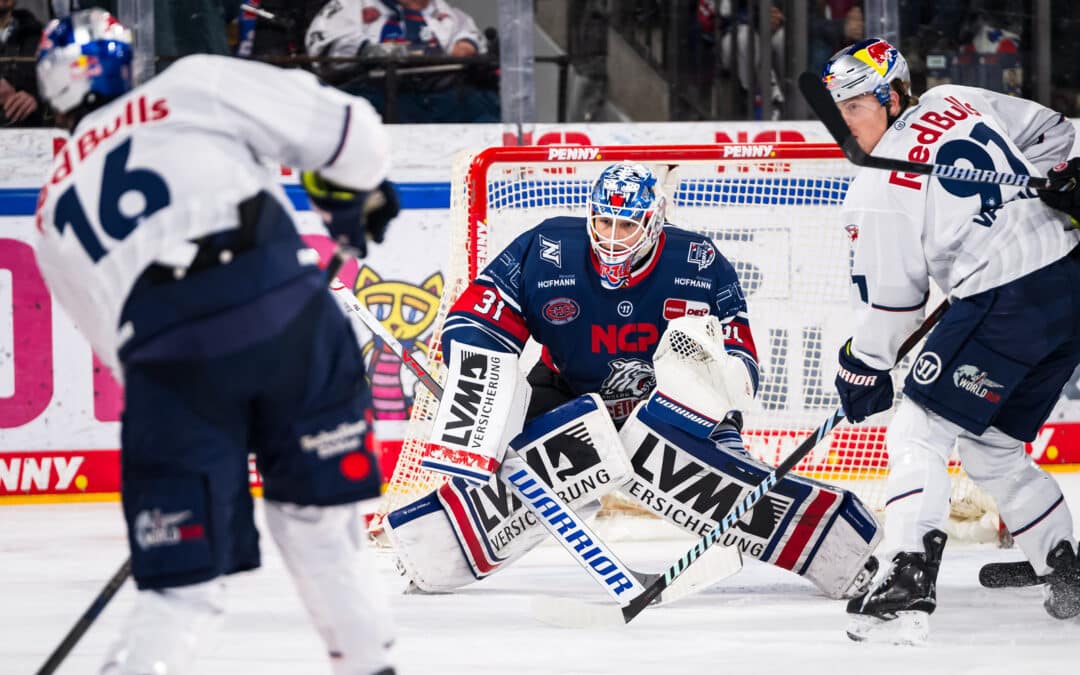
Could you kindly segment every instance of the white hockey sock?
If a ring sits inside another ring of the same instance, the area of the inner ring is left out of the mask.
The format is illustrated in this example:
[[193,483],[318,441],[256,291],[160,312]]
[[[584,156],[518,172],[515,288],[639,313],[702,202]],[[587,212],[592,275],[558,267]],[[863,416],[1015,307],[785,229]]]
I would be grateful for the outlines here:
[[390,666],[388,646],[394,640],[386,597],[381,591],[379,578],[372,554],[364,542],[362,523],[357,507],[353,504],[327,507],[304,506],[264,500],[268,527],[279,548],[304,603],[326,645],[335,675],[370,675]]
[[1003,522],[1009,529],[1017,544],[1040,575],[1051,572],[1045,561],[1050,550],[1063,539],[1073,540],[1073,523],[1071,514],[1056,480],[1032,461],[1025,452],[1023,442],[1013,438],[994,428],[990,428],[979,437],[963,432],[957,442],[965,470],[978,486],[994,499]]
[[889,555],[896,551],[923,552],[923,535],[933,529],[943,529],[948,517],[951,486],[946,461],[961,428],[905,398],[901,402],[887,432],[887,441],[890,469],[886,487],[885,537],[881,553]]
[[197,650],[206,636],[214,634],[221,626],[224,613],[225,585],[220,579],[176,588],[138,591],[134,608],[128,619],[121,639],[110,648],[100,675],[144,675],[148,673],[174,675],[191,673]]

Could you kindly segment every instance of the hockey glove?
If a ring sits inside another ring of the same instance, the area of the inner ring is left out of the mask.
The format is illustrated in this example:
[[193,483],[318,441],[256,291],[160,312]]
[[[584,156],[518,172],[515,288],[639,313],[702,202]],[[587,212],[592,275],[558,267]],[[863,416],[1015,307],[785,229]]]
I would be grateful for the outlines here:
[[889,371],[873,369],[856,358],[850,351],[851,338],[841,348],[839,354],[839,368],[835,383],[846,417],[853,423],[859,422],[876,413],[886,410],[891,407],[893,400],[893,385]]
[[1066,162],[1060,163],[1048,172],[1048,185],[1046,189],[1037,191],[1043,202],[1055,209],[1063,212],[1070,216],[1071,228],[1080,228],[1080,193],[1077,189],[1080,178],[1080,157],[1075,157]]
[[400,205],[396,191],[391,181],[385,181],[370,193],[355,190],[327,181],[315,172],[307,171],[301,173],[301,182],[315,211],[320,215],[333,237],[343,236],[357,249],[359,257],[366,257],[368,238],[377,243],[382,242],[391,219],[399,213]]

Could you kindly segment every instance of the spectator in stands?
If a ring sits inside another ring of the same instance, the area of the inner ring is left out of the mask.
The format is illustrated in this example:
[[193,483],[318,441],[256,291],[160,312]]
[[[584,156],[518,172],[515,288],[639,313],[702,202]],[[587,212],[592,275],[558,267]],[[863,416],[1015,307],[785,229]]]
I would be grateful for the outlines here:
[[[182,56],[199,53],[226,55],[230,54],[226,30],[227,24],[238,16],[241,0],[154,0],[154,52],[161,59],[157,68],[158,72]],[[52,0],[54,16],[66,16],[78,10],[98,7],[118,16],[118,0]],[[134,28],[137,35],[141,28],[136,24]]]
[[830,57],[842,47],[860,41],[865,37],[864,15],[861,0],[813,0],[813,5],[810,9],[809,66],[812,72],[819,70]]
[[40,126],[43,121],[43,108],[39,98],[34,64],[33,60],[17,61],[11,57],[33,58],[41,37],[42,25],[29,11],[16,7],[16,0],[0,0],[0,124],[7,126]]
[[[721,59],[723,68],[728,71],[736,71],[741,88],[749,91],[752,71],[756,73],[758,53],[753,46],[758,41],[756,30],[758,23],[756,2],[748,13],[741,8],[737,12],[733,0],[717,0],[717,12],[722,24],[727,26],[721,38]],[[784,18],[780,0],[773,0],[770,7],[770,56],[771,62],[770,81],[767,85],[757,84],[760,92],[768,91],[777,114],[782,108],[785,99],[779,84],[784,75],[784,57],[785,53]]]
[[320,9],[326,4],[325,0],[247,0],[246,4],[267,13],[260,15],[247,11],[241,11],[237,55],[246,58],[266,59],[266,57],[289,57],[303,54],[305,33],[308,26]]
[[[469,57],[487,53],[487,41],[470,16],[443,0],[331,0],[317,14],[308,29],[306,37],[307,54],[314,57],[352,57],[393,59],[397,65],[411,57],[438,55]],[[394,122],[494,122],[500,119],[497,92],[490,87],[476,86],[468,80],[469,71],[466,66],[436,72],[419,64],[412,68],[406,65],[398,70],[402,80],[395,102]],[[364,70],[351,63],[324,63],[315,68],[321,75],[350,93],[365,96],[384,116],[387,109],[387,94],[383,80],[386,69],[381,67]]]

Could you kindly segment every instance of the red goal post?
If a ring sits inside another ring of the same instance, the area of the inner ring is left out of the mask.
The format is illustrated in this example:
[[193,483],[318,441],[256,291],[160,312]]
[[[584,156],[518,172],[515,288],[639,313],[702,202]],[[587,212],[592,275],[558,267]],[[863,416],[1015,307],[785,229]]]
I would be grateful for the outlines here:
[[[735,143],[706,145],[494,147],[457,157],[451,172],[450,251],[444,269],[445,291],[430,341],[429,360],[438,369],[440,332],[449,306],[496,254],[522,232],[555,215],[585,215],[585,200],[598,172],[615,161],[637,161],[651,167],[674,203],[669,222],[709,237],[735,267],[745,292],[761,365],[761,384],[755,409],[746,413],[745,439],[750,453],[775,466],[839,404],[833,388],[837,347],[851,334],[849,257],[851,237],[839,219],[840,204],[857,167],[847,162],[836,145],[829,143]],[[884,507],[884,479],[888,473],[883,431],[891,415],[884,413],[862,424],[840,427],[795,469],[801,474],[838,483],[857,492],[878,513]],[[426,392],[418,391],[403,449],[379,511],[385,514],[436,487],[444,479],[419,468],[420,452],[438,403]],[[952,462],[954,517],[980,519],[994,508],[962,473],[955,457]]]

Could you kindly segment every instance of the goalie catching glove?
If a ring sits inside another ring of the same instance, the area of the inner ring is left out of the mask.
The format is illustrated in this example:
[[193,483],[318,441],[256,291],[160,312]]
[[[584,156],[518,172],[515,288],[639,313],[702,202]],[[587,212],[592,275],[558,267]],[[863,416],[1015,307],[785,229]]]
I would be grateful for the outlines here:
[[332,235],[346,237],[351,245],[357,249],[359,257],[367,257],[367,239],[381,244],[390,221],[400,212],[400,202],[394,184],[386,179],[375,190],[368,192],[355,190],[327,180],[314,171],[303,171],[301,175],[301,182],[315,211],[319,214]]
[[647,403],[650,413],[700,438],[707,438],[730,413],[746,411],[753,403],[754,387],[749,365],[744,358],[725,349],[723,327],[715,315],[681,317],[671,320],[662,336],[653,357],[657,391]]

